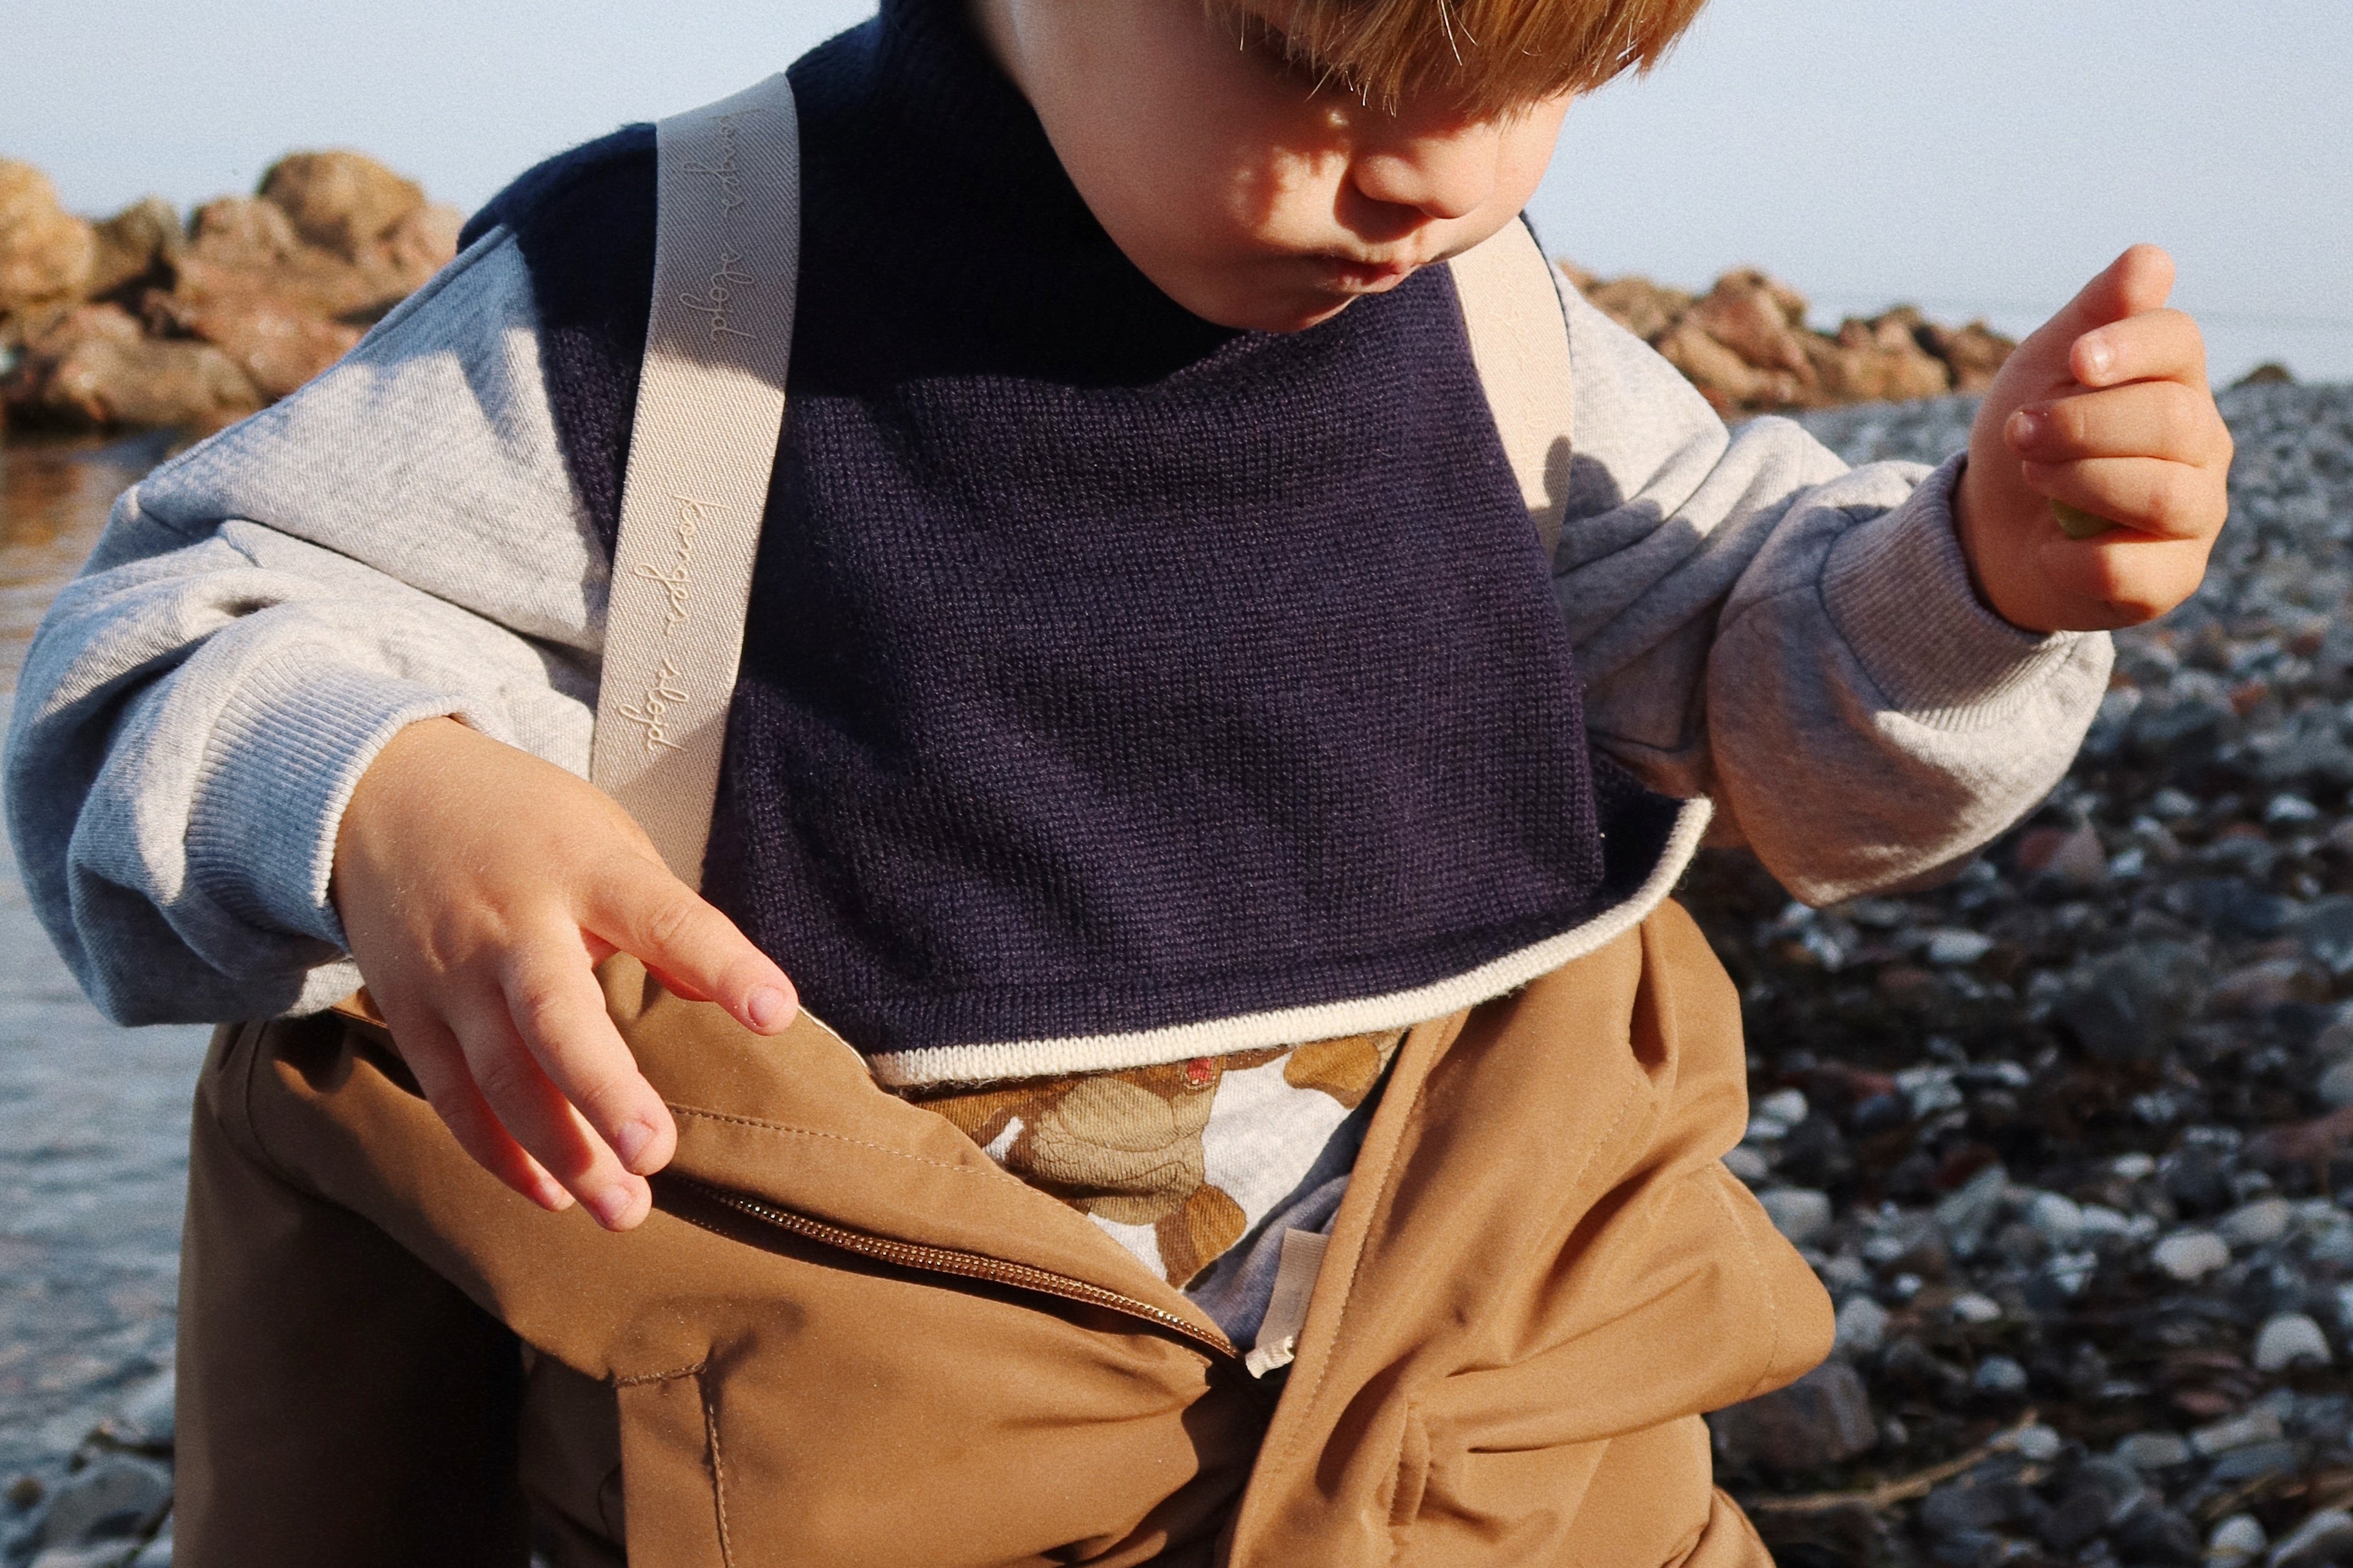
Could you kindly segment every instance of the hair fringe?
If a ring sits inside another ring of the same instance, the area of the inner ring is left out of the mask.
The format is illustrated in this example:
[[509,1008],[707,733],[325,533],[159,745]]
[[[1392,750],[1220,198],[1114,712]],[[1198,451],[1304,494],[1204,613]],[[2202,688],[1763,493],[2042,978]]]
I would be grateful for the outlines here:
[[1354,96],[1393,108],[1404,97],[1431,91],[1448,93],[1474,112],[1500,112],[1565,92],[1592,90],[1629,71],[1646,72],[1662,61],[1688,29],[1706,0],[1286,0],[1271,9],[1298,62],[1345,83]]

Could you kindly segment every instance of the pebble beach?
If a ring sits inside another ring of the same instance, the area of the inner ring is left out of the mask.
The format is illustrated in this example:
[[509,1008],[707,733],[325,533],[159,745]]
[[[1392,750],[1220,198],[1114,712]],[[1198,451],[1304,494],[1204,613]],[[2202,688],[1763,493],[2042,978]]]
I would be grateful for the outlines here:
[[[1709,854],[1683,890],[1742,989],[1751,1051],[1752,1125],[1731,1160],[1839,1303],[1839,1351],[1799,1385],[1714,1417],[1720,1471],[1786,1564],[2282,1568],[2353,1560],[2353,386],[2251,385],[2221,396],[2238,447],[2232,524],[2200,597],[2160,624],[2120,637],[2118,675],[2081,759],[2052,800],[1942,889],[1806,910],[1740,854]],[[205,1030],[114,1030],[87,1007],[39,932],[8,863],[0,875],[0,1557],[45,1568],[169,1562],[170,1360],[185,1109]],[[159,440],[81,438],[0,446],[0,685],[8,688],[40,607],[87,552],[112,494],[160,455]],[[1804,423],[1848,458],[1940,458],[1966,442],[1972,398],[1810,412]]]

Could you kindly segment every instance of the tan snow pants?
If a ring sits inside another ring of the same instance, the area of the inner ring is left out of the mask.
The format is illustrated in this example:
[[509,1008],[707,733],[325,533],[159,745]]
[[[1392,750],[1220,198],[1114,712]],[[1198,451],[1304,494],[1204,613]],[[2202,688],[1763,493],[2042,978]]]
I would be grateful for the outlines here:
[[1077,1213],[1005,1174],[950,1123],[875,1089],[857,1056],[811,1020],[772,1040],[664,992],[625,959],[602,971],[613,1016],[681,1122],[681,1150],[640,1228],[608,1236],[578,1211],[547,1215],[475,1168],[441,1127],[381,1032],[334,1015],[222,1028],[197,1090],[182,1300],[178,1552],[188,1568],[521,1565],[533,1534],[563,1567],[746,1568],[761,1565],[1578,1563],[1586,1568],[1768,1568],[1747,1521],[1712,1487],[1704,1412],[1789,1381],[1828,1350],[1828,1299],[1720,1160],[1746,1125],[1744,1060],[1734,991],[1686,915],[1671,905],[1603,949],[1503,998],[1410,1031],[1339,1213],[1295,1362],[1277,1388],[1249,1377],[1213,1323]]

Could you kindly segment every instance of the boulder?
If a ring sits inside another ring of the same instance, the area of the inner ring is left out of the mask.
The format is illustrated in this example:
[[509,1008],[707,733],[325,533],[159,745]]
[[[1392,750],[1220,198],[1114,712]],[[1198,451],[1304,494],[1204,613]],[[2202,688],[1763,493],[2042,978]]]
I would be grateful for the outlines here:
[[70,428],[100,428],[113,426],[180,426],[200,431],[219,427],[259,409],[266,400],[252,380],[217,347],[202,342],[146,338],[137,320],[114,305],[78,307],[27,345],[24,363],[0,389],[0,398],[13,420]]
[[177,211],[160,197],[150,196],[96,226],[93,267],[85,290],[90,298],[102,298],[143,286],[169,286],[171,269],[184,251],[187,238]]
[[1694,303],[1685,319],[1739,356],[1745,363],[1760,370],[1785,372],[1804,381],[1811,377],[1811,365],[1801,337],[1807,304],[1802,296],[1757,269],[1741,269],[1721,276],[1708,295]]
[[256,195],[286,214],[292,231],[303,242],[356,265],[378,256],[396,226],[427,203],[422,187],[364,155],[345,150],[291,153],[268,169]]
[[69,303],[84,297],[93,267],[96,242],[91,224],[62,210],[53,184],[38,170],[22,163],[0,160],[0,319],[21,314],[29,307],[48,303]]
[[1917,324],[1913,332],[1917,345],[1948,369],[1951,390],[1963,394],[1979,394],[1988,389],[2017,344],[1978,321],[1956,330],[1923,321]]
[[1630,275],[1613,280],[1578,284],[1589,300],[1645,342],[1654,341],[1691,308],[1694,299],[1689,292],[1659,284],[1644,277]]

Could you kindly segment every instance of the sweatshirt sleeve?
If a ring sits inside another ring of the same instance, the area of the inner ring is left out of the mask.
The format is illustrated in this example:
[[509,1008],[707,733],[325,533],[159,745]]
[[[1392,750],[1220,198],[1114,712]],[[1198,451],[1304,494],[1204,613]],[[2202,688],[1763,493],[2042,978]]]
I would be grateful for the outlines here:
[[344,361],[291,397],[164,466],[120,499],[91,562],[54,602],[29,651],[13,712],[5,780],[10,830],[35,908],[88,994],[117,1022],[203,1021],[317,1010],[358,984],[328,892],[335,831],[357,778],[401,727],[445,714],[582,773],[586,768],[607,563],[565,474],[546,402],[528,277],[510,239],[495,231],[386,320]]
[[2054,786],[2073,757],[2105,689],[2113,650],[2105,633],[2028,634],[1997,616],[1977,598],[1953,527],[1951,498],[1961,463],[1845,465],[1792,421],[1767,416],[1729,431],[1672,366],[1564,284],[1573,357],[1576,439],[1554,586],[1588,686],[1588,719],[1596,747],[1664,793],[1714,798],[1720,841],[1746,841],[1793,895],[1817,904],[1930,879],[2020,819]]

